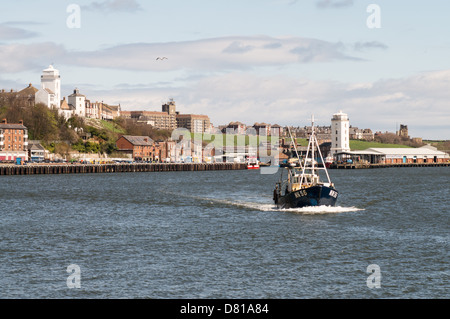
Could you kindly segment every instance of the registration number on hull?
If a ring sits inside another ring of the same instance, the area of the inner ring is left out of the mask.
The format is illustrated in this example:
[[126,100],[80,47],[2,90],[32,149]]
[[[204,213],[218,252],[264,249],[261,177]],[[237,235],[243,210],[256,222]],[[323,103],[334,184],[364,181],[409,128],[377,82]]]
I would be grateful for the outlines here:
[[336,191],[332,190],[330,190],[329,195],[330,197],[337,198],[338,194]]
[[307,196],[307,194],[306,190],[302,189],[303,190],[300,190],[294,193],[294,196],[297,198]]

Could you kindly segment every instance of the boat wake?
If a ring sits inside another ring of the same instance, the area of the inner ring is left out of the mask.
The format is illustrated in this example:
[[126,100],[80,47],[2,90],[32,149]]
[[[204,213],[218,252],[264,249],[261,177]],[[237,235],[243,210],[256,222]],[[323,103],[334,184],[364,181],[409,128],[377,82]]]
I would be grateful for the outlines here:
[[226,206],[231,206],[240,207],[244,209],[247,209],[265,212],[289,212],[308,215],[321,214],[331,214],[351,212],[364,211],[364,209],[353,207],[329,206],[313,206],[298,208],[294,208],[282,209],[273,204],[268,203],[264,203],[245,201],[239,201],[224,199],[205,197],[195,196],[184,194],[179,194],[178,192],[177,196],[189,198],[195,200],[204,202],[212,207],[218,204]]
[[277,207],[276,205],[270,204],[250,202],[246,202],[226,200],[215,199],[207,198],[202,198],[211,202],[220,203],[225,205],[229,205],[236,206],[249,209],[262,211],[267,212],[288,212],[304,214],[327,214],[340,213],[361,211],[365,210],[356,207],[326,206],[316,206],[297,208],[282,209]]

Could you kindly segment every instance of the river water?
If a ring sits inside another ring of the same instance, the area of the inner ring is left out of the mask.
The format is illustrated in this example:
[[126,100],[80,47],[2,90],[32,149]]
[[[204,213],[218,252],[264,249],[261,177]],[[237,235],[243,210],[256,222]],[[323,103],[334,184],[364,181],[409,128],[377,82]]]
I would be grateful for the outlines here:
[[261,174],[259,170],[227,171],[1,176],[0,183],[0,298],[271,298],[275,299],[326,298],[450,298],[449,245],[450,168],[426,168],[396,168],[365,170],[330,170],[330,175],[340,194],[336,208],[277,210],[272,203],[272,193],[278,174]]

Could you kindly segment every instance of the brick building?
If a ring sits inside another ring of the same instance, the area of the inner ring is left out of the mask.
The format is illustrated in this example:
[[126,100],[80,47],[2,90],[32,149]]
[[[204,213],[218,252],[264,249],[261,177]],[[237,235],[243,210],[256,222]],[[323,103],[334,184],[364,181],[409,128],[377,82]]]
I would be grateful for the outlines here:
[[136,160],[140,160],[147,161],[152,160],[153,154],[155,150],[154,145],[154,141],[150,137],[146,136],[137,136],[123,135],[116,141],[116,145],[119,152],[122,152],[128,155],[131,155],[132,159]]
[[20,157],[24,161],[28,161],[28,131],[21,120],[18,124],[11,124],[7,123],[7,119],[3,119],[0,125],[0,161],[13,161]]
[[178,114],[176,117],[177,126],[180,128],[184,128],[188,129],[191,133],[204,133],[209,132],[210,128],[210,121],[209,117],[205,115],[185,114]]

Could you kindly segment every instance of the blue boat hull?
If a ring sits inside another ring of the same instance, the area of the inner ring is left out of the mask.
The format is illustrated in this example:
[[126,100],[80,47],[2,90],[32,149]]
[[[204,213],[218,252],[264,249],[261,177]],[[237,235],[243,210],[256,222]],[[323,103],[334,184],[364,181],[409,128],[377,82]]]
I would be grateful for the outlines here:
[[276,195],[274,199],[276,206],[283,209],[294,208],[298,208],[312,206],[335,206],[337,199],[338,195],[338,191],[334,188],[321,185],[318,185],[288,193],[286,195],[277,197]]

